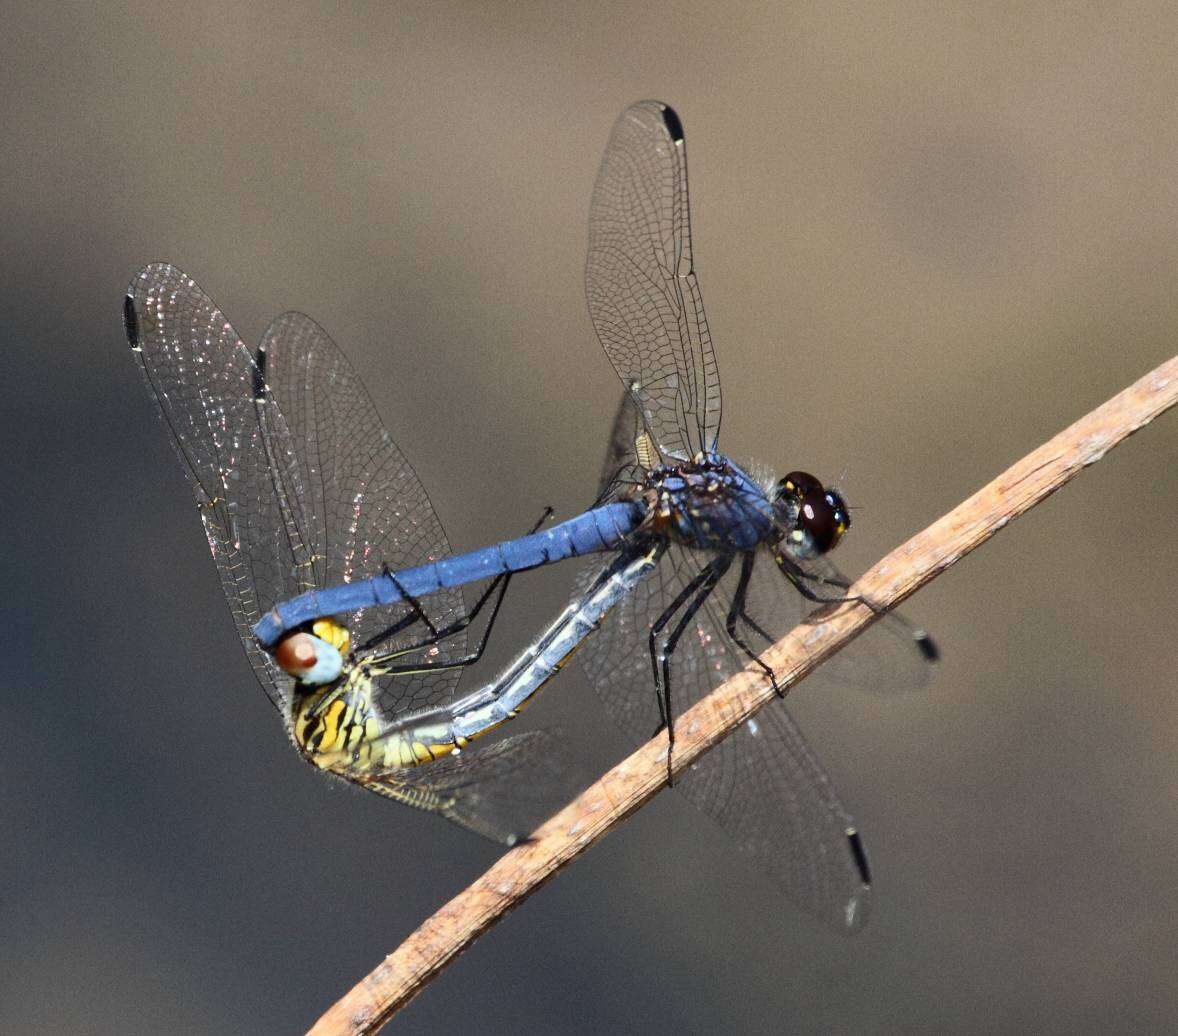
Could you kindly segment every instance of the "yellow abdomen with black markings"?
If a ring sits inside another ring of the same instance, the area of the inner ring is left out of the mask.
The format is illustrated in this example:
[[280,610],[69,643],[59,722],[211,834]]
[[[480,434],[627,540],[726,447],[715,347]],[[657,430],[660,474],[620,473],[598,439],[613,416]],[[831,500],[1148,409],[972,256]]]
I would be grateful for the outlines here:
[[393,768],[411,768],[444,757],[467,743],[467,739],[451,737],[445,730],[425,731],[409,726],[390,726],[376,709],[373,699],[378,688],[362,666],[346,666],[338,682],[297,695],[292,705],[292,730],[295,742],[307,760],[319,768],[344,774],[354,779],[368,773],[375,775]]

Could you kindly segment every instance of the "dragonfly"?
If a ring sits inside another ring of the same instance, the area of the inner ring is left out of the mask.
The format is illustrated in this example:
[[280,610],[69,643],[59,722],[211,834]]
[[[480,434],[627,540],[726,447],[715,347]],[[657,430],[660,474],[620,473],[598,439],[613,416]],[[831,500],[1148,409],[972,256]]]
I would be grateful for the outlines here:
[[[670,779],[675,717],[730,675],[752,663],[777,688],[776,678],[759,653],[795,624],[808,606],[846,600],[850,582],[828,559],[851,525],[850,511],[839,492],[803,470],[761,479],[718,451],[722,388],[693,258],[685,141],[681,120],[668,104],[646,100],[628,107],[614,124],[592,194],[585,282],[591,323],[623,386],[597,505],[579,516],[516,540],[296,596],[275,605],[253,628],[262,647],[323,616],[401,604],[461,585],[574,557],[610,552],[608,564],[594,563],[579,583],[578,595],[592,595],[642,557],[654,562],[580,654],[607,710],[637,739],[666,730]],[[729,831],[735,843],[775,875],[799,902],[838,928],[852,930],[863,924],[869,899],[870,869],[858,830],[785,709],[780,703],[764,710],[700,760],[679,784],[692,801]],[[881,622],[891,646],[875,648],[882,660],[864,666],[874,682],[923,683],[938,653],[932,638],[893,612]]]
[[[124,302],[125,331],[195,496],[209,546],[245,653],[295,747],[311,765],[389,799],[434,813],[501,844],[515,844],[567,798],[566,752],[554,731],[531,731],[468,749],[471,742],[514,718],[656,562],[642,555],[567,608],[494,682],[457,697],[460,672],[480,658],[507,588],[506,578],[493,581],[468,614],[460,589],[431,596],[429,614],[411,601],[398,613],[365,611],[315,621],[264,652],[251,631],[270,602],[310,588],[371,575],[385,565],[445,556],[451,548],[419,477],[383,426],[374,405],[348,360],[318,323],[297,312],[285,313],[272,322],[252,354],[197,282],[172,265],[148,265],[131,281]],[[479,645],[469,650],[466,629],[492,597],[490,616]]]

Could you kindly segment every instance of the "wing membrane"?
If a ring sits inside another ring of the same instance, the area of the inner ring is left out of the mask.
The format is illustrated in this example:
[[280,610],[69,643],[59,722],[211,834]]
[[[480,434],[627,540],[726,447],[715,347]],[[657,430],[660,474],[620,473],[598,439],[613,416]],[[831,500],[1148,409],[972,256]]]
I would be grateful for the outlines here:
[[266,391],[250,354],[227,320],[195,281],[171,265],[154,264],[143,269],[130,284],[125,302],[125,327],[149,389],[158,406],[193,491],[230,610],[249,661],[271,701],[286,718],[291,681],[255,643],[250,629],[271,604],[306,588],[310,554],[298,465],[289,432],[273,396]]
[[414,769],[391,769],[382,773],[335,771],[369,790],[441,816],[482,836],[504,844],[515,844],[571,798],[572,782],[567,763],[567,752],[557,731],[533,731],[501,739],[493,744],[467,749]]
[[615,416],[598,484],[599,501],[629,492],[644,479],[645,472],[638,456],[639,437],[645,435],[642,416],[631,392],[624,392]]
[[[936,670],[937,650],[927,633],[916,628],[899,612],[888,612],[845,649],[826,661],[820,669],[807,680],[812,684],[821,683],[854,688],[880,695],[903,693],[928,686]],[[808,560],[798,566],[813,577],[807,584],[817,595],[828,600],[840,600],[852,582],[826,555]],[[753,646],[758,649],[768,646],[763,644]]]
[[[330,586],[376,575],[386,563],[393,571],[449,555],[450,547],[438,517],[417,474],[384,427],[369,394],[347,358],[317,322],[298,312],[280,315],[263,334],[267,382],[287,420],[305,493],[307,522],[316,586]],[[383,681],[379,705],[387,715],[404,714],[449,700],[460,677],[459,670],[437,670]],[[352,613],[347,619],[354,644],[359,644],[393,624],[405,614],[401,606]],[[433,593],[422,605],[438,629],[465,616],[465,604],[460,588]],[[431,657],[431,666],[465,654],[466,636],[460,632],[440,643]],[[419,623],[382,645],[382,652],[419,643],[423,630]]]
[[665,455],[687,460],[699,449],[713,449],[719,429],[721,400],[715,356],[692,259],[686,152],[681,125],[673,110],[657,101],[643,101],[629,107],[617,120],[606,148],[591,200],[589,249],[586,270],[586,292],[592,321],[605,351],[627,390],[636,393],[649,431]]
[[[731,835],[734,843],[776,879],[798,904],[840,930],[855,929],[865,920],[869,894],[856,851],[847,834],[854,826],[818,760],[794,724],[782,702],[773,702],[743,727],[700,758],[676,787]],[[710,559],[710,555],[672,546],[653,574],[616,607],[609,622],[578,653],[609,714],[637,741],[649,739],[658,727],[660,716],[652,676],[647,637],[654,621]],[[727,634],[725,622],[737,577],[738,560],[686,629],[671,659],[672,710],[676,717],[749,661]],[[796,595],[766,557],[762,556],[749,584],[747,610],[759,629],[774,639],[794,625],[801,611]],[[737,628],[755,651],[763,646],[746,624]]]

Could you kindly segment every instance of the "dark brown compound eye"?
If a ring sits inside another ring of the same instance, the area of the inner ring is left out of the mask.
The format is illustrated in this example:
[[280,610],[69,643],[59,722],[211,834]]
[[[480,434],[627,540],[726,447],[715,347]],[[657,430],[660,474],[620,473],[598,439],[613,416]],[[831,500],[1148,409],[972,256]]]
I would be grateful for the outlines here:
[[834,549],[850,525],[849,513],[843,500],[836,491],[825,489],[819,485],[817,489],[806,492],[802,498],[798,516],[798,523],[809,535],[815,551],[821,555]]

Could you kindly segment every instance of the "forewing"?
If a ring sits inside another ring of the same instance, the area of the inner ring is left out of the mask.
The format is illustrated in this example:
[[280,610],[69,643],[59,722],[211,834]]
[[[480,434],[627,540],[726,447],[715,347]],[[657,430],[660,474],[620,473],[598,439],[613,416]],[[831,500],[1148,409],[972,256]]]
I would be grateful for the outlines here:
[[[853,929],[863,922],[869,892],[849,830],[854,827],[821,767],[780,702],[772,702],[751,721],[703,756],[675,786],[730,834],[734,843],[777,879],[798,904],[840,930]],[[637,742],[651,738],[660,722],[647,638],[655,620],[711,558],[703,553],[672,546],[654,573],[615,609],[609,620],[579,653],[608,712]],[[672,711],[676,717],[749,662],[725,631],[725,620],[739,575],[739,558],[682,634],[671,661]],[[760,630],[774,639],[793,626],[800,611],[795,593],[765,555],[757,560],[748,589],[748,608]],[[761,649],[746,626],[739,627],[755,651]],[[678,620],[671,620],[663,634],[672,632]]]
[[[289,312],[278,317],[263,334],[267,381],[287,420],[295,445],[305,496],[316,586],[331,586],[373,576],[386,565],[394,571],[448,555],[450,547],[438,517],[417,474],[384,427],[370,397],[349,361],[319,324],[301,313]],[[403,675],[383,682],[379,705],[390,716],[448,701],[460,676],[460,670],[437,670],[419,675]],[[406,615],[403,606],[358,611],[347,617],[353,644],[360,645]],[[440,629],[466,616],[461,589],[436,592],[420,603],[436,628]],[[429,664],[436,665],[465,654],[466,636],[460,632],[441,641]],[[426,631],[419,622],[381,645],[382,652],[419,643]]]
[[307,587],[309,552],[299,470],[290,435],[274,397],[264,387],[250,354],[224,316],[193,280],[173,266],[155,263],[143,269],[129,284],[123,313],[128,337],[192,488],[233,618],[247,655],[265,691],[286,719],[291,681],[256,644],[250,630],[267,608]]
[[643,101],[625,110],[614,125],[591,198],[586,286],[589,311],[601,344],[627,390],[636,394],[648,428],[665,455],[688,460],[698,449],[712,449],[719,431],[721,400],[715,357],[692,260],[686,150],[681,125],[673,109],[657,101]]

